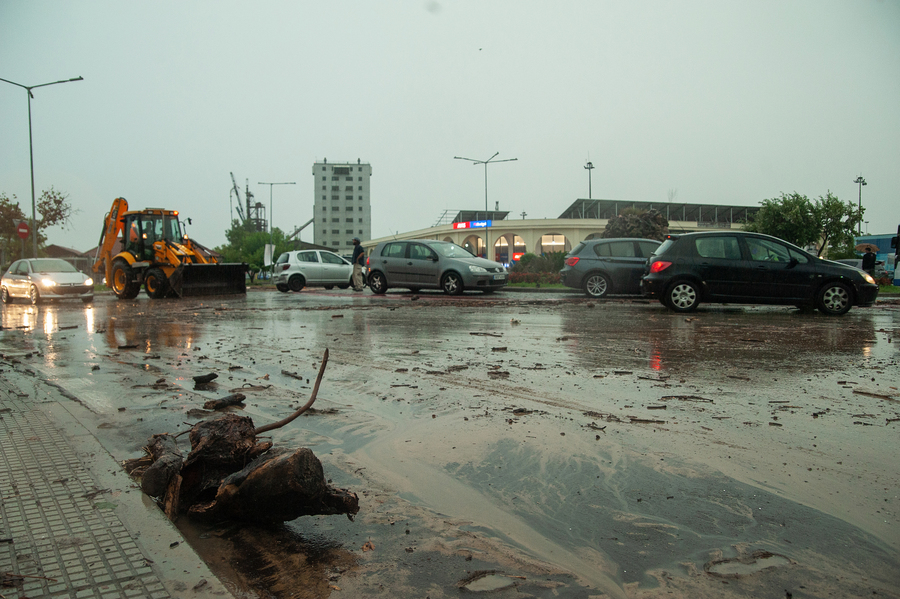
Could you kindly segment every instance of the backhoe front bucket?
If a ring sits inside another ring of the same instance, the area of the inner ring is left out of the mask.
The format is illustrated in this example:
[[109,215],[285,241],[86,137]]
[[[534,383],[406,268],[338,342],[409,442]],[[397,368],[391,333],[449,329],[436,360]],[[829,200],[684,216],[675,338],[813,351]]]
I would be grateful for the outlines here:
[[185,264],[178,267],[169,278],[171,289],[180,297],[187,297],[211,295],[242,294],[246,293],[246,285],[245,274],[248,269],[248,265],[244,263],[220,264]]

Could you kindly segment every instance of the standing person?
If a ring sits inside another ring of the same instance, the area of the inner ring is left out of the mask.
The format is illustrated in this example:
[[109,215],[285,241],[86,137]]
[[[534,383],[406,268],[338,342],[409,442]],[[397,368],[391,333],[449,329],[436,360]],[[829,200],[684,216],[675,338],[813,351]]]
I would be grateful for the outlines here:
[[862,259],[862,269],[871,275],[874,275],[874,271],[876,263],[876,254],[873,252],[871,247],[866,247],[865,253]]
[[361,241],[357,236],[351,240],[354,246],[351,262],[353,266],[352,277],[352,284],[354,291],[360,292],[364,290],[362,275],[363,262],[365,258],[365,253],[361,245]]

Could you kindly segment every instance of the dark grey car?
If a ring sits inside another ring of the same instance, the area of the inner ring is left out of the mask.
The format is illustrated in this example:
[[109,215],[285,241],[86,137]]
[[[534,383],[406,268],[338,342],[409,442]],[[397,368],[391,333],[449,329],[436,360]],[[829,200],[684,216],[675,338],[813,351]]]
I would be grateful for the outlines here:
[[583,290],[587,296],[599,298],[611,294],[641,294],[640,283],[646,261],[654,252],[661,242],[649,239],[629,238],[611,238],[609,239],[594,239],[583,241],[566,255],[565,266],[560,273],[562,281],[566,286]]
[[450,242],[424,239],[416,240],[383,242],[378,244],[370,255],[368,262],[368,284],[373,293],[382,294],[392,287],[408,288],[413,291],[426,288],[441,289],[448,295],[460,294],[465,290],[479,290],[488,294],[507,285],[508,275],[505,267],[500,263],[474,256],[463,248]]

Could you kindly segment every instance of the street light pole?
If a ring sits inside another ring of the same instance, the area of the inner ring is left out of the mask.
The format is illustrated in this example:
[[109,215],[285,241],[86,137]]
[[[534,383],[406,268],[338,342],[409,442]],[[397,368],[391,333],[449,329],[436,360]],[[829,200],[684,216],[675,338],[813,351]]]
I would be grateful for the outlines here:
[[860,216],[860,221],[858,225],[858,234],[861,235],[862,233],[862,221],[861,198],[861,187],[867,185],[866,180],[860,174],[854,181],[854,183],[858,183],[859,187],[858,212]]
[[595,168],[592,162],[588,161],[584,168],[588,170],[589,172],[589,199],[592,199],[591,180],[591,171]]
[[36,224],[36,203],[34,178],[33,155],[32,125],[31,112],[31,100],[33,96],[31,90],[36,88],[63,83],[83,80],[82,76],[75,78],[30,86],[26,86],[21,84],[0,78],[0,80],[23,88],[26,90],[28,98],[29,140],[30,166],[32,206],[32,214],[31,233],[33,240],[33,257],[37,259],[37,236],[38,234]]
[[485,219],[487,219],[488,207],[488,197],[487,174],[487,168],[489,163],[490,164],[511,161],[516,161],[518,158],[499,160],[493,160],[500,152],[496,152],[493,156],[486,160],[479,160],[456,156],[453,159],[460,159],[469,161],[476,165],[480,164],[484,164],[485,180]]
[[273,240],[273,233],[272,210],[272,190],[274,185],[292,185],[297,183],[295,182],[258,182],[259,185],[266,184],[270,185],[270,209],[268,218],[270,235],[270,244],[274,245]]

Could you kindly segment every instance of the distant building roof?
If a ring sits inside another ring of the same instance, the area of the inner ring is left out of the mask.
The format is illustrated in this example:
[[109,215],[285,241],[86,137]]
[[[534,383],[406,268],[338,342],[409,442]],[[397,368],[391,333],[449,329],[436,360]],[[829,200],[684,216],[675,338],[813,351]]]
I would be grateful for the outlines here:
[[57,258],[84,257],[86,254],[74,249],[52,244],[44,247],[44,251],[48,257]]
[[759,206],[710,205],[706,204],[634,201],[630,200],[577,199],[557,218],[564,219],[580,219],[584,218],[599,219],[608,219],[617,216],[620,211],[629,208],[648,210],[656,210],[671,221],[696,221],[700,223],[742,223],[747,222],[749,216],[759,211]]

